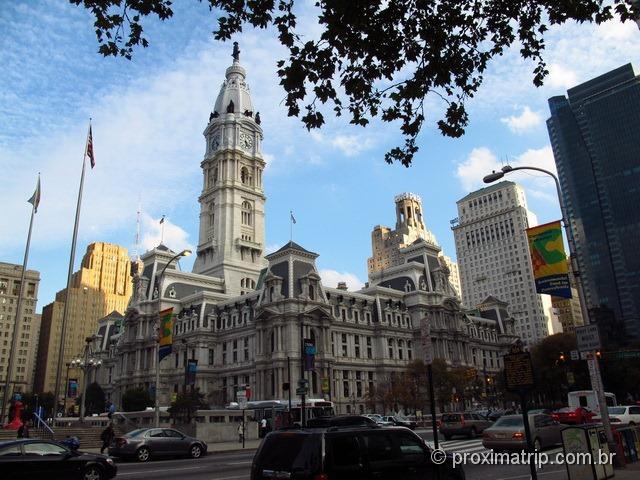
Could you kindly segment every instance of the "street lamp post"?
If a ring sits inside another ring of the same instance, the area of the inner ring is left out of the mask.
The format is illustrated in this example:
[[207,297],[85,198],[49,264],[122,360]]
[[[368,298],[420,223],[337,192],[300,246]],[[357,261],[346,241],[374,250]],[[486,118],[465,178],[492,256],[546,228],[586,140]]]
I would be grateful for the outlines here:
[[66,404],[69,385],[68,380],[69,382],[69,372],[70,368],[74,368],[74,369],[82,364],[82,359],[78,358],[74,358],[70,363],[66,363],[67,369],[66,373],[65,390],[63,404],[63,415],[65,415],[67,410],[66,409]]
[[[583,320],[591,324],[587,307],[581,276],[578,267],[574,238],[571,226],[563,199],[559,181],[556,175],[547,170],[536,167],[525,166],[513,167],[506,165],[498,172],[494,171],[483,178],[484,183],[491,183],[504,177],[505,174],[519,170],[532,170],[544,173],[552,177],[555,183],[562,218],[561,220],[564,227],[567,238],[569,249],[569,256],[574,278],[575,278]],[[611,428],[607,406],[602,385],[601,375],[597,357],[589,360],[592,373],[591,379],[592,383],[592,389],[596,391],[600,410],[600,417],[604,427],[609,445],[615,450],[615,442]]]
[[160,332],[160,309],[162,294],[160,288],[162,285],[162,278],[167,268],[174,260],[191,255],[192,251],[189,249],[184,249],[169,260],[156,278],[155,284],[158,289],[156,322],[155,355],[155,397],[154,401],[155,407],[155,424],[156,428],[159,428],[160,419],[159,392],[160,371],[159,366],[159,354]]
[[80,407],[80,416],[79,418],[80,422],[84,422],[87,387],[88,381],[90,377],[89,371],[93,368],[98,368],[102,364],[101,360],[97,360],[89,356],[90,355],[91,345],[94,340],[102,338],[102,335],[93,335],[89,337],[86,337],[85,342],[86,342],[83,365],[81,367],[83,371],[83,390]]

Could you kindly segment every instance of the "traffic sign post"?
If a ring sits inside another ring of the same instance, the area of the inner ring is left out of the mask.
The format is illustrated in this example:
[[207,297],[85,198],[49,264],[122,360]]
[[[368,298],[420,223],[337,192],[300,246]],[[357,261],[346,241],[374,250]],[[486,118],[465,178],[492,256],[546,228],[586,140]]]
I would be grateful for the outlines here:
[[601,349],[601,343],[597,325],[591,324],[575,328],[576,338],[578,350],[582,352],[586,352]]
[[[530,390],[535,387],[535,381],[533,371],[533,367],[530,353],[523,350],[521,341],[518,340],[511,348],[510,353],[503,356],[505,377],[505,384],[507,390],[518,393],[520,397],[526,440],[526,452],[532,453],[532,446],[531,431],[528,416],[527,395]],[[537,474],[535,462],[529,462],[531,477],[532,480],[537,480]]]
[[433,372],[432,368],[433,356],[433,349],[430,332],[430,323],[427,318],[423,318],[421,322],[421,343],[423,355],[423,360],[427,367],[427,377],[430,401],[430,410],[432,422],[432,429],[435,449],[439,448],[438,438],[437,423],[435,404],[435,398],[433,380]]

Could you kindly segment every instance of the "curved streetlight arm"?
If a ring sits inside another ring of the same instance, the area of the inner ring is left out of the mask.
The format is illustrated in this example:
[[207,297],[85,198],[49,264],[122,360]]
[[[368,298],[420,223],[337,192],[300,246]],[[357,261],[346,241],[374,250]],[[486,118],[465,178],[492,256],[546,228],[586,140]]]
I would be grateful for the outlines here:
[[541,172],[551,176],[554,180],[556,187],[559,202],[561,211],[563,225],[564,224],[566,228],[568,224],[564,203],[560,186],[559,180],[555,174],[550,171],[541,168],[535,167],[526,166],[518,167],[512,167],[507,165],[502,168],[502,172],[506,174],[507,173],[518,170],[532,170]]

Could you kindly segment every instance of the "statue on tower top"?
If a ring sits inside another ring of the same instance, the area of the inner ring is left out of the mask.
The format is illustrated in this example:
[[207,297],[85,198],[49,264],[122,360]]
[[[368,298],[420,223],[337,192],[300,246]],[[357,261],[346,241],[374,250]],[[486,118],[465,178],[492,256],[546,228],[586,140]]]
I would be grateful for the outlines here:
[[233,45],[234,46],[233,49],[232,57],[233,57],[235,61],[239,61],[240,50],[238,44],[238,42],[234,42]]

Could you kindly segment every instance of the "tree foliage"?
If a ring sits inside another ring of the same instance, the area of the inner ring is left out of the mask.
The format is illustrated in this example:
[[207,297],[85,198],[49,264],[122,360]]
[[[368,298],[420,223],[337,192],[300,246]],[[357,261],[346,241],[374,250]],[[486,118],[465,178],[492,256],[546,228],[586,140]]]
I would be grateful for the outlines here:
[[198,409],[208,408],[208,405],[205,401],[205,396],[197,390],[185,393],[180,393],[177,395],[175,400],[171,405],[168,410],[172,417],[181,421],[184,423],[189,423]]
[[139,387],[126,390],[122,396],[122,408],[124,412],[139,411],[143,411],[148,407],[153,406],[153,402],[147,390],[143,388]]
[[86,415],[99,414],[105,411],[106,396],[103,390],[97,382],[93,382],[87,386],[86,394],[85,409]]
[[[260,29],[275,27],[279,40],[289,51],[288,58],[278,61],[277,71],[286,94],[285,102],[289,115],[299,117],[308,129],[321,127],[325,122],[322,105],[332,107],[335,115],[348,114],[350,123],[364,127],[376,116],[387,122],[399,123],[405,142],[386,153],[385,160],[409,166],[418,149],[417,138],[428,116],[434,119],[441,133],[450,137],[460,137],[469,123],[465,102],[477,94],[490,60],[516,45],[522,58],[534,60],[533,83],[539,87],[548,73],[543,56],[545,45],[544,37],[549,25],[562,24],[570,20],[599,23],[612,19],[615,11],[624,22],[638,17],[639,6],[629,0],[613,0],[605,3],[600,0],[416,0],[317,0],[318,19],[322,32],[319,39],[311,39],[298,29],[294,0],[208,0],[210,9],[216,12],[217,26],[213,31],[215,39],[228,40],[247,24]],[[122,56],[131,60],[135,46],[147,47],[150,43],[143,34],[142,20],[150,15],[164,21],[172,17],[172,0],[70,0],[72,4],[81,5],[92,12],[100,53],[106,56]],[[445,106],[443,112],[426,112],[425,100],[429,94],[439,97]]]

